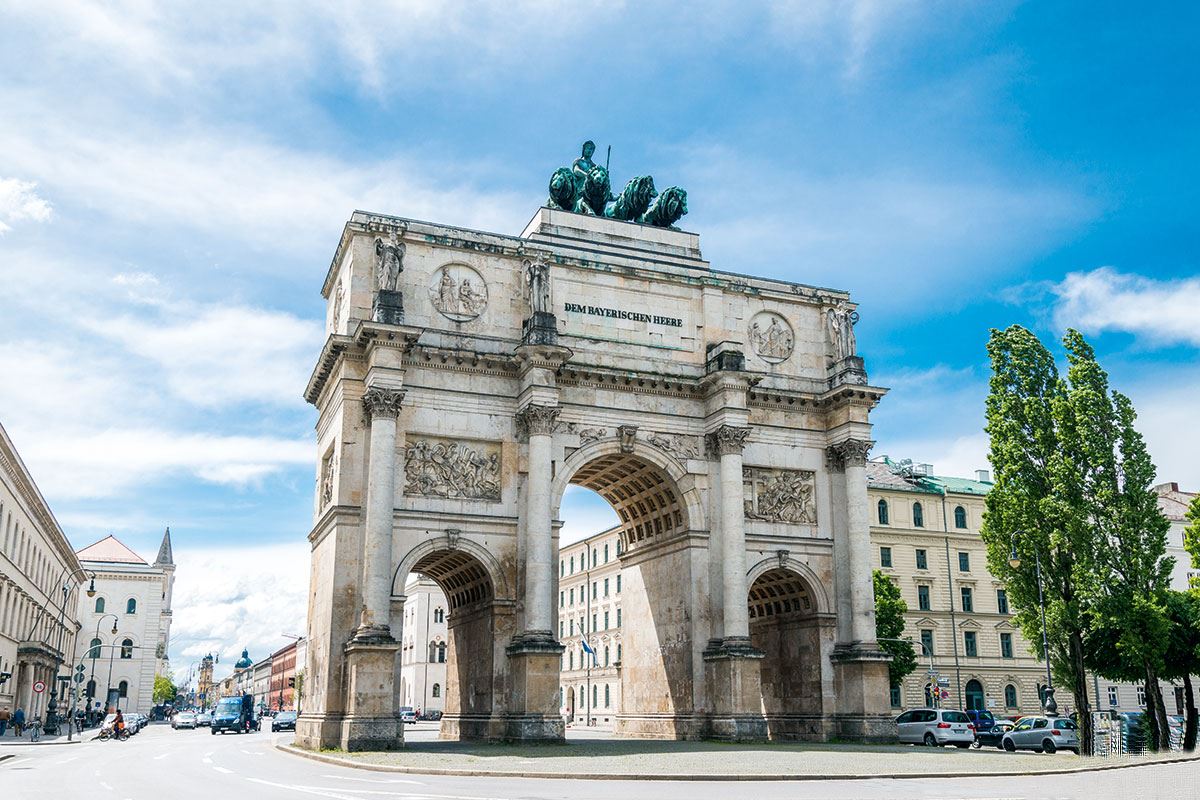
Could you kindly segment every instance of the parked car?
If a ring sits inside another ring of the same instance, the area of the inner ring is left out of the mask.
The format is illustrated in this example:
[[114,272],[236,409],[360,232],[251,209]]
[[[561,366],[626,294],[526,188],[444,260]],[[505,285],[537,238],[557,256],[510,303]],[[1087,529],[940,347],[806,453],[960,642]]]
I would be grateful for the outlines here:
[[277,732],[283,730],[288,730],[295,731],[296,727],[297,713],[294,711],[281,711],[272,719],[271,728],[272,732]]
[[1025,749],[1053,754],[1060,749],[1066,749],[1079,754],[1079,743],[1077,726],[1071,719],[1063,717],[1029,716],[1021,719],[1002,739],[1002,747],[1009,752]]
[[417,717],[414,708],[410,706],[403,706],[399,708],[399,715],[402,723],[413,724],[417,723]]
[[1003,736],[1015,727],[1015,723],[1008,720],[997,720],[990,728],[985,731],[976,731],[975,748],[990,747],[1003,748],[1002,744]]
[[208,712],[200,712],[196,718],[197,727],[202,726],[211,726],[212,722],[212,714]]
[[433,721],[437,721],[441,719],[443,715],[443,712],[439,710],[427,710],[422,713],[421,718],[422,720]]
[[173,717],[171,725],[175,729],[193,729],[197,728],[197,715],[192,712],[179,712]]
[[977,733],[991,729],[998,719],[989,711],[981,709],[969,709],[964,712],[974,725]]
[[923,708],[910,710],[896,717],[900,742],[905,743],[923,744],[927,746],[942,746],[952,744],[960,748],[970,747],[975,742],[975,730],[973,724],[964,712],[955,710]]

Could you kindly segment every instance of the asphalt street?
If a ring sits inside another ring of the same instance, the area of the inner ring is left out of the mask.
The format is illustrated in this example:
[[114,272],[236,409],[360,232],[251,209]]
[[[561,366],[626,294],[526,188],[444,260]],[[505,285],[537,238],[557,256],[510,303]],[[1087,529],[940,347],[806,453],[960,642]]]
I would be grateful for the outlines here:
[[[880,800],[963,799],[1050,800],[1057,798],[1192,798],[1200,796],[1200,767],[1196,764],[1161,765],[1074,775],[942,779],[769,782],[702,782],[602,781],[436,776],[382,773],[329,765],[275,750],[274,743],[291,741],[292,733],[211,736],[207,729],[174,731],[166,724],[152,725],[126,742],[89,740],[81,744],[0,747],[0,796],[14,800],[39,797],[86,797],[96,800],[216,800],[223,797],[268,800],[314,797],[337,800],[506,800],[554,798],[619,798],[623,800],[693,800],[709,798]],[[412,741],[433,737],[432,729],[413,732]]]

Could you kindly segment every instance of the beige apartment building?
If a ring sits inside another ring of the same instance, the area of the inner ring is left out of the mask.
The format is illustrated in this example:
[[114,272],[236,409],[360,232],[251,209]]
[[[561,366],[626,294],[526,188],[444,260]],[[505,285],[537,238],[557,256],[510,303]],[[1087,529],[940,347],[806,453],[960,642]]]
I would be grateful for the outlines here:
[[435,582],[424,576],[409,574],[405,587],[403,638],[399,697],[400,704],[421,712],[445,711],[445,693],[447,682],[447,666],[448,642],[447,616],[449,607],[446,597]]
[[[619,554],[621,528],[617,526],[593,535],[579,542],[561,547],[559,553],[558,639],[563,645],[560,697],[560,711],[570,724],[611,727],[620,708],[621,687],[619,665],[622,658],[622,575]],[[591,652],[584,648],[585,637]]]

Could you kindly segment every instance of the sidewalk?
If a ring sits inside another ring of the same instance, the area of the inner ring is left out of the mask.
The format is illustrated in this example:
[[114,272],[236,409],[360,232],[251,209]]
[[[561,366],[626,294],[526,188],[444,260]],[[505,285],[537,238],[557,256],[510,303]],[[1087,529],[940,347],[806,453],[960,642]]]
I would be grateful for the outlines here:
[[8,731],[0,740],[0,748],[13,747],[22,747],[74,743],[91,738],[96,734],[96,729],[88,729],[80,733],[76,732],[73,737],[73,741],[68,741],[67,733],[51,736],[43,734],[37,742],[31,741],[28,731],[21,737],[15,737]]
[[560,745],[514,745],[447,742],[416,742],[397,752],[354,753],[327,751],[317,754],[287,745],[278,745],[281,750],[322,761],[369,770],[428,774],[589,779],[723,780],[807,780],[825,778],[922,778],[985,775],[995,776],[1100,770],[1197,758],[1180,754],[1124,759],[1088,759],[1069,754],[1008,753],[998,750],[958,750],[901,746],[875,746],[808,743],[779,743],[755,745],[641,740],[589,740]]

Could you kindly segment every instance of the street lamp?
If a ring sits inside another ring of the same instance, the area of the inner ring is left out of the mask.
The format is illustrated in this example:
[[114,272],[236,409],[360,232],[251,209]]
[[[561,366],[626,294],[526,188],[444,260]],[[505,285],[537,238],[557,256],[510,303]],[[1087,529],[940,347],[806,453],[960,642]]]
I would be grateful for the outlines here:
[[[1035,565],[1038,596],[1042,623],[1043,655],[1046,666],[1046,672],[1047,682],[1043,702],[1043,708],[1047,716],[1057,716],[1057,705],[1055,700],[1048,646],[1048,640],[1045,603],[1044,601],[1040,560],[1040,553],[1035,549]],[[1023,531],[1017,530],[1012,533],[1009,564],[1014,570],[1020,568],[1022,561],[1017,552],[1016,547],[1017,536],[1025,536]]]

